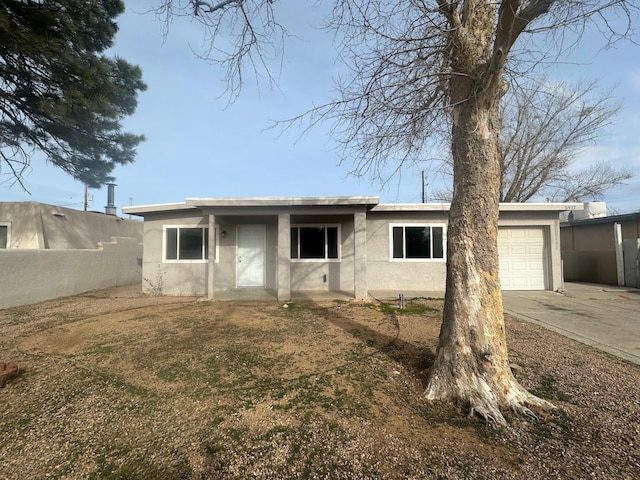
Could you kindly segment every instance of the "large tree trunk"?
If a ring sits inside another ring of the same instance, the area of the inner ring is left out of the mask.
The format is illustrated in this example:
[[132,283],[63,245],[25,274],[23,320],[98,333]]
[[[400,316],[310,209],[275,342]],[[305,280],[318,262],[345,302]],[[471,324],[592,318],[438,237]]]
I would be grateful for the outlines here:
[[469,405],[471,410],[499,424],[504,424],[505,420],[499,409],[510,409],[527,414],[532,414],[526,405],[552,407],[549,403],[530,394],[519,385],[513,376],[509,364],[498,269],[497,230],[499,208],[500,168],[493,124],[497,111],[490,106],[484,108],[476,103],[466,103],[457,108],[454,130],[454,195],[449,217],[447,249],[447,284],[442,325],[436,359],[431,369],[426,394],[428,399],[454,401]]
[[457,28],[453,38],[454,73],[449,82],[449,93],[453,109],[452,147],[454,167],[454,193],[449,216],[447,248],[447,280],[443,319],[435,362],[430,371],[426,393],[428,399],[460,402],[469,406],[470,410],[498,424],[506,424],[500,409],[511,409],[521,413],[533,415],[526,405],[553,408],[551,404],[532,395],[522,388],[513,376],[509,364],[498,268],[497,233],[501,179],[498,145],[498,105],[501,95],[502,65],[492,63],[491,38],[495,17],[494,7],[483,4],[471,12],[474,17],[469,28]]

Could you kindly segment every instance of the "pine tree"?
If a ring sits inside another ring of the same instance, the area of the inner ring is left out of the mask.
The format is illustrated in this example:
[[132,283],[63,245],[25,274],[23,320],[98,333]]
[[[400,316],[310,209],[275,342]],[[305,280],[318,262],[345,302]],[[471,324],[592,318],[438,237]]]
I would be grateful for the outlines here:
[[117,57],[111,58],[102,53],[112,46],[117,27],[114,19],[125,10],[122,0],[3,0],[0,4],[0,173],[5,167],[23,187],[22,176],[29,167],[32,155],[38,152],[44,153],[48,161],[94,189],[114,179],[110,175],[117,164],[127,164],[134,160],[136,147],[145,137],[122,131],[121,120],[135,111],[138,92],[145,90],[141,69]]

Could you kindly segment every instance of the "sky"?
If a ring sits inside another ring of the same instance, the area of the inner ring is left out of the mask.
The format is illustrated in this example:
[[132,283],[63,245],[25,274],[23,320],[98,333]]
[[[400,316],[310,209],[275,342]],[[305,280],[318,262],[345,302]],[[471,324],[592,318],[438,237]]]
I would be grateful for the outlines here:
[[[126,12],[117,19],[119,27],[114,46],[109,52],[141,67],[148,89],[140,94],[137,112],[123,122],[124,130],[145,135],[147,140],[138,147],[135,163],[115,168],[115,201],[119,215],[123,206],[181,202],[190,197],[339,196],[378,195],[382,203],[409,203],[422,201],[421,171],[425,169],[427,202],[431,190],[444,187],[435,166],[427,164],[408,169],[384,185],[372,180],[349,175],[352,166],[346,160],[343,164],[329,133],[330,125],[320,125],[307,132],[296,129],[284,131],[269,128],[273,121],[291,118],[325,101],[334,94],[334,77],[339,71],[331,35],[317,28],[323,17],[307,6],[311,2],[283,1],[278,3],[276,10],[294,38],[287,42],[279,78],[279,89],[274,89],[250,76],[246,80],[240,96],[231,105],[225,99],[221,68],[197,57],[203,46],[203,28],[185,18],[175,18],[164,37],[165,24],[148,11],[150,0],[125,0]],[[613,214],[640,211],[640,61],[640,46],[626,43],[605,51],[600,51],[601,38],[594,32],[588,32],[570,60],[554,67],[551,79],[576,81],[581,78],[598,79],[603,88],[615,87],[614,96],[622,105],[614,125],[607,129],[597,144],[580,153],[576,165],[584,165],[604,158],[639,172],[626,186],[607,192],[604,199]],[[38,158],[33,158],[30,171],[24,178],[25,191],[4,174],[0,178],[0,201],[35,201],[82,210],[84,201],[84,185]],[[108,199],[105,188],[89,190],[89,209],[103,211]]]

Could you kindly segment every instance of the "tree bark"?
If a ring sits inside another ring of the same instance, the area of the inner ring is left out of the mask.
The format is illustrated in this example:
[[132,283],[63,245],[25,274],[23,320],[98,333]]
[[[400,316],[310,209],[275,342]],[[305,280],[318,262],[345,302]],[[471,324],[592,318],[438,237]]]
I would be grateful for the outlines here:
[[491,51],[491,34],[495,20],[493,7],[478,4],[471,12],[475,17],[455,31],[453,38],[454,74],[449,81],[449,94],[453,109],[452,146],[454,173],[454,191],[449,217],[447,243],[447,277],[443,319],[435,361],[431,369],[425,394],[427,399],[458,402],[470,406],[470,411],[501,425],[506,423],[500,409],[511,409],[523,414],[534,415],[526,405],[553,408],[551,404],[530,394],[518,384],[511,371],[508,358],[498,266],[497,234],[501,180],[501,170],[498,146],[499,120],[498,107],[502,92],[501,86],[503,66],[502,52]]

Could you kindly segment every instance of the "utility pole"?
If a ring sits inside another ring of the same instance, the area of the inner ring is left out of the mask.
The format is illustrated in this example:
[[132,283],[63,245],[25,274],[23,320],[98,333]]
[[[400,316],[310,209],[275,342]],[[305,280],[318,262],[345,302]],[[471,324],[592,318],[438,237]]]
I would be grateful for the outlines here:
[[422,185],[422,203],[426,203],[425,194],[425,182],[424,175],[424,171],[425,170],[421,171]]
[[88,209],[88,186],[85,182],[84,187],[84,211],[86,212]]

